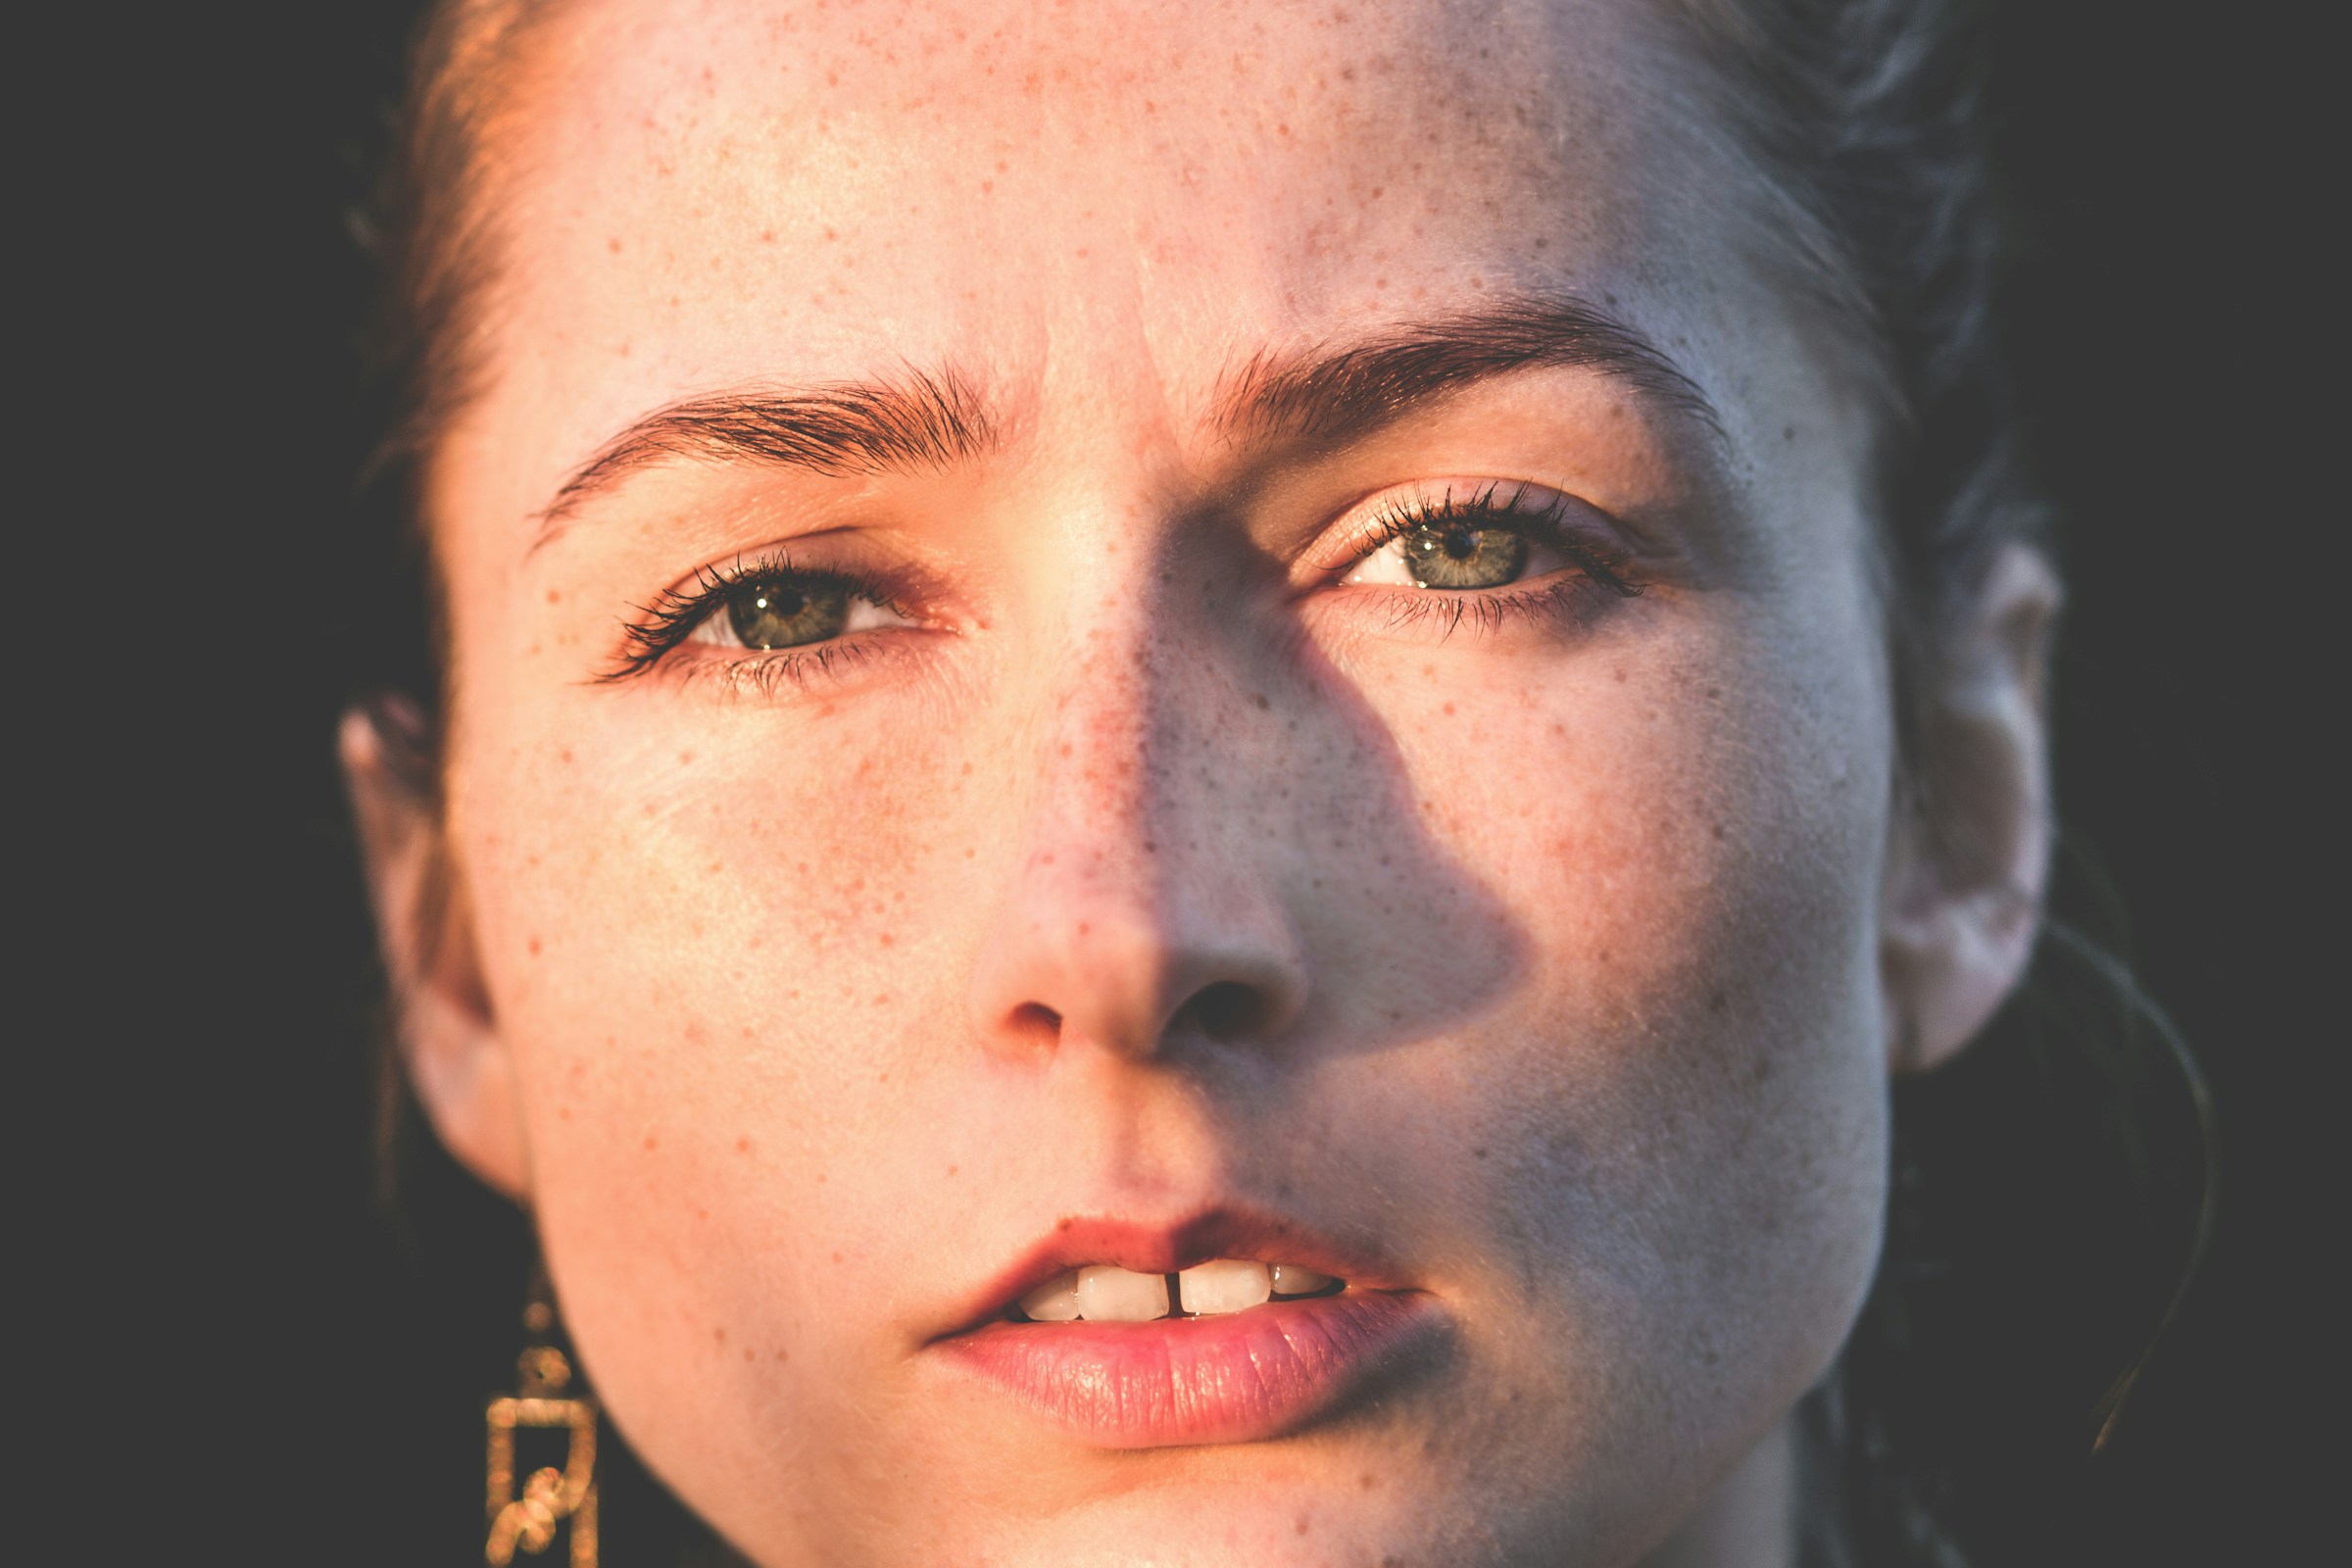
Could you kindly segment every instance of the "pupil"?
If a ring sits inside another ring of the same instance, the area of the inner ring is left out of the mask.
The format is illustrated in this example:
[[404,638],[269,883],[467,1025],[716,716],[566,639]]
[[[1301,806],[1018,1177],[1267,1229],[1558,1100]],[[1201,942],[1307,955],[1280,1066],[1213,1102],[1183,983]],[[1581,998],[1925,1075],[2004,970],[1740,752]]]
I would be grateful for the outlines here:
[[1448,530],[1443,538],[1442,547],[1450,558],[1457,562],[1468,560],[1478,549],[1480,542],[1478,531],[1456,526]]

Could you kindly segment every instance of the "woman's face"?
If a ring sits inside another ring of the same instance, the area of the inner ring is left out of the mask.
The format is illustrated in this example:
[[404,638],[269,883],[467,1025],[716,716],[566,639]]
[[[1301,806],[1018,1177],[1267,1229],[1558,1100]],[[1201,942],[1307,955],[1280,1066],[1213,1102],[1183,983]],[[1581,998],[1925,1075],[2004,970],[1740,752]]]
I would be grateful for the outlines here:
[[[1699,81],[1638,4],[689,6],[610,0],[572,7],[533,41],[494,147],[504,277],[486,297],[482,388],[443,448],[431,497],[456,669],[446,844],[469,908],[483,1008],[474,1060],[424,1085],[460,1154],[531,1203],[569,1327],[612,1420],[688,1502],[761,1562],[1627,1562],[1660,1543],[1762,1445],[1838,1350],[1874,1267],[1886,1135],[1880,895],[1889,854],[1890,707],[1846,383],[1755,248],[1756,217]],[[1147,1323],[1160,1275],[1223,1261],[1186,1282],[1193,1304],[1234,1305],[1308,1270],[1348,1281],[1342,1294]]]

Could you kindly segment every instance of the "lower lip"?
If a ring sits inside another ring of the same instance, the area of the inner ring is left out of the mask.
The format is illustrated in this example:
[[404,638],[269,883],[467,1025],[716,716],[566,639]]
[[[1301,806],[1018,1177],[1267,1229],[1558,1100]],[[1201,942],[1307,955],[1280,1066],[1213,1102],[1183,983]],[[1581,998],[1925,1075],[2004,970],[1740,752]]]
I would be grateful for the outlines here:
[[1422,1294],[1352,1290],[1332,1297],[1267,1304],[1235,1313],[1139,1323],[997,1323],[937,1345],[1065,1433],[1094,1446],[1124,1448],[1256,1441],[1280,1435],[1322,1413],[1414,1349],[1443,1320],[1433,1298]]

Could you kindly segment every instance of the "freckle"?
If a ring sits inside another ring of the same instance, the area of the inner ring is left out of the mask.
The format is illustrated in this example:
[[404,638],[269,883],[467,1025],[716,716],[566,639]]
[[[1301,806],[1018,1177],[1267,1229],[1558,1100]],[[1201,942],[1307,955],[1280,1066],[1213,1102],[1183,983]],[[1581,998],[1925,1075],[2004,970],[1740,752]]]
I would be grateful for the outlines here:
[[1369,1492],[1377,1489],[1377,1480],[1374,1474],[1366,1472],[1359,1479],[1359,1485],[1361,1489]]
[[530,955],[536,956],[542,952],[541,938],[533,934],[527,941],[527,949]]
[[1261,710],[1270,710],[1270,699],[1263,694],[1253,694],[1252,699],[1253,706]]
[[969,776],[973,770],[972,764],[967,760],[960,766],[960,776]]
[[1793,441],[1795,435],[1795,431],[1793,425],[1784,427],[1784,441]]
[[552,588],[546,592],[546,603],[553,605],[559,604],[561,599],[560,591]]
[[698,1207],[694,1209],[694,1218],[699,1222],[707,1222],[710,1216],[708,1209],[704,1207]]
[[1485,1160],[1489,1154],[1488,1148],[1482,1147],[1473,1147],[1472,1152],[1474,1159]]
[[741,1030],[741,1038],[748,1040],[754,1038],[754,1031],[751,1025],[744,1025]]
[[1719,990],[1713,993],[1708,1000],[1708,1009],[1713,1012],[1721,1012],[1728,1006],[1728,999],[1725,993]]
[[971,847],[967,847],[964,852],[964,858],[970,859],[976,858],[976,849]]
[[617,255],[622,251],[622,241],[617,237],[611,237],[608,241],[609,252]]
[[568,748],[560,752],[560,762],[568,765],[573,761],[573,754]]
[[1712,835],[1718,842],[1726,838],[1726,829],[1724,823],[1717,822],[1712,825]]
[[950,1164],[947,1168],[946,1174],[948,1178],[952,1179],[957,1176],[959,1167],[954,1164]]
[[778,1349],[775,1353],[775,1359],[779,1362],[788,1362],[790,1358],[790,1354],[788,1350],[784,1349]]
[[647,1135],[643,1141],[643,1148],[649,1152],[658,1149],[658,1138],[652,1135]]
[[751,1152],[753,1147],[752,1142],[748,1137],[739,1137],[735,1146],[738,1152],[747,1154]]
[[1443,707],[1443,711],[1446,716],[1452,716],[1455,712],[1455,707],[1453,703],[1447,702]]
[[560,1106],[558,1112],[560,1120],[567,1121],[571,1119],[571,1109],[567,1106]]
[[682,750],[678,756],[678,761],[680,765],[690,765],[695,760],[696,754],[691,750]]
[[1625,683],[1628,678],[1627,670],[1621,666],[1614,670],[1614,678],[1617,683]]
[[756,1355],[755,1351],[751,1347],[746,1347],[743,1350],[743,1358],[747,1363],[756,1360]]
[[1069,1217],[1064,1217],[1057,1221],[1055,1228],[1058,1231],[1065,1231],[1071,1227],[1072,1221]]
[[831,1261],[836,1265],[844,1263],[844,1254],[836,1250],[832,1255]]
[[727,1336],[724,1328],[713,1328],[714,1341],[722,1345],[726,1342]]
[[650,817],[656,814],[657,808],[655,803],[648,802],[643,805],[642,812],[644,816]]
[[1295,1522],[1295,1533],[1302,1537],[1308,1534],[1310,1527],[1308,1518],[1304,1515],[1299,1515]]

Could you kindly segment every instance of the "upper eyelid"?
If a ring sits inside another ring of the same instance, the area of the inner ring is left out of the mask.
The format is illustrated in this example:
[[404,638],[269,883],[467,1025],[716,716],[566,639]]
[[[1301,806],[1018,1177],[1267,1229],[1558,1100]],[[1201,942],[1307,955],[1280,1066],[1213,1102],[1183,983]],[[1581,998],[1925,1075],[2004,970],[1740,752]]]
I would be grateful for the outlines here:
[[1536,481],[1462,477],[1387,487],[1350,504],[1309,549],[1305,561],[1319,574],[1343,572],[1431,515],[1480,514],[1526,524],[1531,534],[1572,541],[1577,530],[1560,527],[1562,520],[1578,512],[1590,512],[1603,526],[1613,521],[1606,513],[1567,491]]

